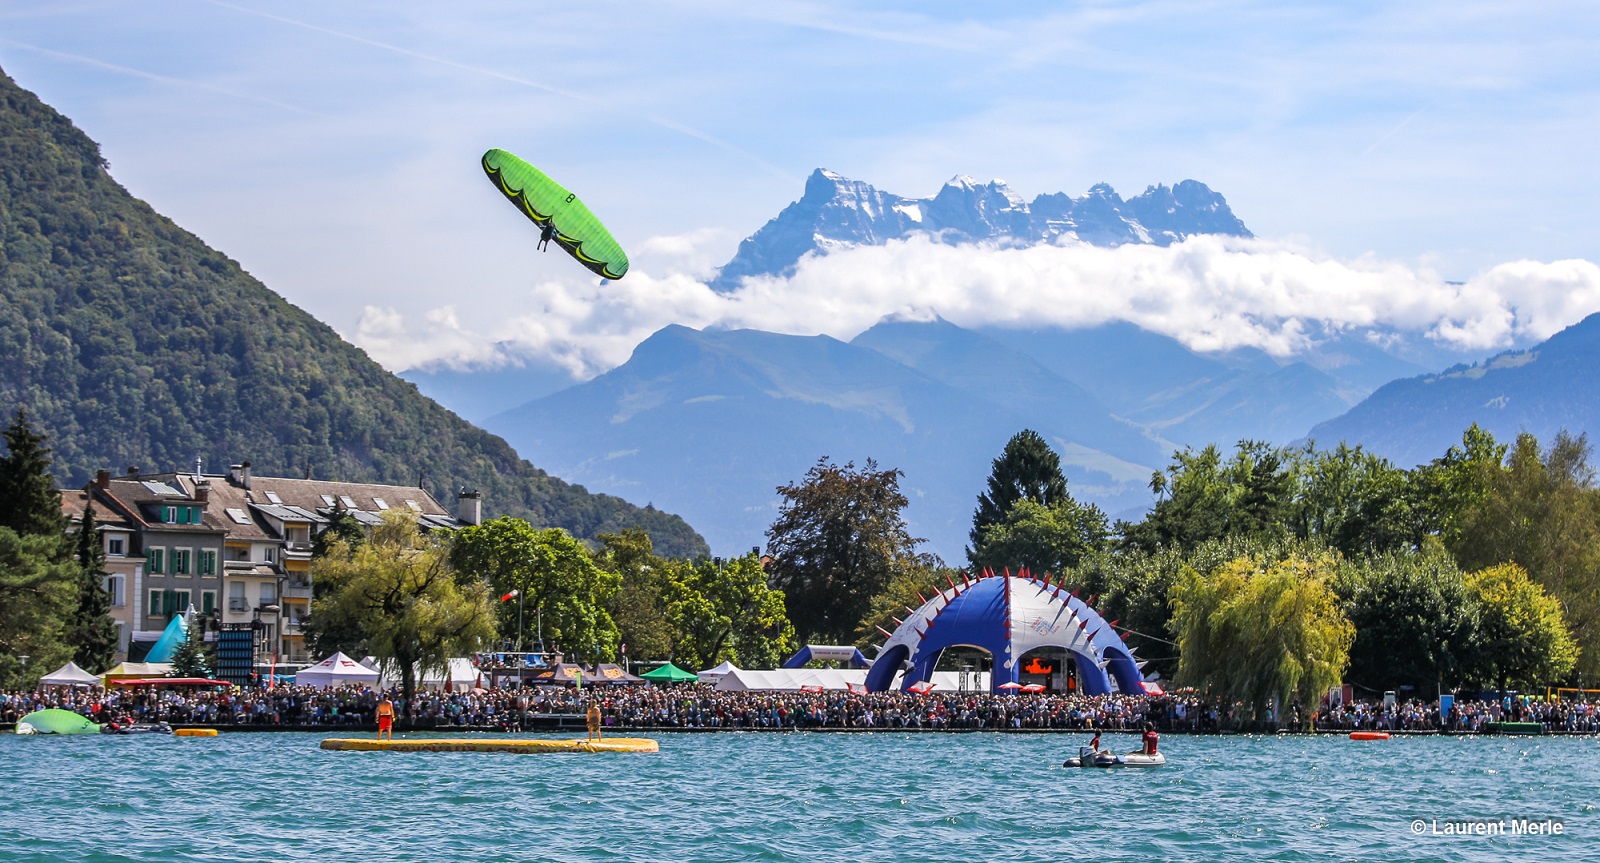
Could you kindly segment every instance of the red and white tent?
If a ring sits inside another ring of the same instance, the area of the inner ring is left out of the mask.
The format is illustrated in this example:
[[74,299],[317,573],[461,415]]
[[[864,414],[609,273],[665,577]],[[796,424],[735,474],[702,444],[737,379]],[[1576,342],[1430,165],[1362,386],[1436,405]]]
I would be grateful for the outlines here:
[[325,688],[348,684],[363,684],[376,687],[380,676],[378,672],[356,661],[341,652],[337,653],[312,666],[295,673],[295,684]]

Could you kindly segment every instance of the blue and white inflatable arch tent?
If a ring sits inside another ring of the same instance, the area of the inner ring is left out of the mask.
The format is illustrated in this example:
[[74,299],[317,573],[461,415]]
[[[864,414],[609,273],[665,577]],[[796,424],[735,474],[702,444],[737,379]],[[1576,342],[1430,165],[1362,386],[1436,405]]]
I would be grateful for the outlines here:
[[1123,693],[1143,693],[1140,664],[1115,630],[1090,605],[1046,577],[1040,578],[1026,573],[997,575],[986,571],[974,581],[962,574],[962,582],[930,598],[895,629],[878,653],[866,677],[866,688],[872,692],[887,691],[903,668],[902,690],[930,679],[941,650],[965,645],[988,650],[994,659],[990,687],[1019,681],[1021,658],[1030,651],[1047,647],[1065,650],[1074,662],[1081,692],[1087,695],[1111,694],[1113,679]]

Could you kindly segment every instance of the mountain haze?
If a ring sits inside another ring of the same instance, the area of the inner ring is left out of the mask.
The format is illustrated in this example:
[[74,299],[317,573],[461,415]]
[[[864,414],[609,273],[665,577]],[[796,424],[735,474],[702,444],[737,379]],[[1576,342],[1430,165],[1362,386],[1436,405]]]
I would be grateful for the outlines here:
[[421,485],[449,506],[462,485],[481,489],[488,513],[519,515],[587,537],[632,526],[645,527],[665,554],[692,555],[706,551],[705,542],[679,517],[569,485],[520,459],[505,441],[470,425],[382,368],[327,327],[251,278],[235,263],[134,198],[111,178],[97,145],[65,118],[0,72],[0,411],[8,418],[21,407],[49,437],[61,483],[80,486],[98,469],[191,470],[199,457],[210,471],[247,459],[259,474]]
[[1600,314],[1595,313],[1529,349],[1502,353],[1479,363],[1458,365],[1439,373],[1397,380],[1378,389],[1348,412],[1313,427],[1309,436],[1321,446],[1331,446],[1342,440],[1357,443],[1406,467],[1440,457],[1450,445],[1460,444],[1463,431],[1475,422],[1506,443],[1522,432],[1531,432],[1545,445],[1561,430],[1577,433],[1600,431]]

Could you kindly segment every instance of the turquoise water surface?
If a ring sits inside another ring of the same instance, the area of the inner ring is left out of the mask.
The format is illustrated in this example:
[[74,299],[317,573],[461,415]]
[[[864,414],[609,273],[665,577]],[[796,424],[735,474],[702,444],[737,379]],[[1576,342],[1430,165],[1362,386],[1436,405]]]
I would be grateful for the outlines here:
[[[331,752],[316,747],[323,734],[227,732],[216,738],[0,736],[0,858],[9,861],[411,861],[518,860],[758,861],[1253,860],[1600,860],[1600,742],[1592,738],[1404,738],[1360,744],[1343,738],[1165,737],[1168,767],[1150,770],[1063,770],[1060,763],[1084,741],[1079,736],[1010,734],[770,733],[661,734],[658,754],[543,755]],[[1563,835],[1434,835],[1466,819],[1558,820]],[[1111,748],[1134,749],[1135,738],[1109,736]]]

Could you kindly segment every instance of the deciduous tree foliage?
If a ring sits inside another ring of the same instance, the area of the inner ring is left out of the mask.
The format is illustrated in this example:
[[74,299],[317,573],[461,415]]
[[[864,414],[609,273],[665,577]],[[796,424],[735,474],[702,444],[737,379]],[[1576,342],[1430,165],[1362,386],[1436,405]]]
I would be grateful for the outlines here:
[[672,658],[698,668],[707,668],[729,659],[741,667],[773,668],[795,649],[793,628],[786,614],[784,593],[768,587],[759,556],[753,553],[728,561],[702,559],[693,563],[679,561],[672,569],[668,614],[675,629],[676,645]]
[[1380,554],[1419,547],[1430,528],[1419,509],[1418,491],[1410,473],[1362,449],[1341,443],[1334,450],[1319,452],[1307,448],[1296,462],[1297,487],[1289,510],[1290,530],[1301,539],[1317,539],[1347,555]]
[[1436,538],[1418,552],[1392,552],[1379,556],[1343,560],[1334,583],[1344,611],[1356,630],[1346,681],[1372,691],[1397,690],[1409,684],[1419,696],[1428,698],[1462,684],[1477,663],[1478,608],[1467,590],[1464,575]]
[[[525,649],[532,645],[540,627],[547,648],[592,661],[612,661],[617,655],[619,632],[607,609],[619,586],[619,576],[598,566],[586,547],[566,532],[556,528],[537,530],[520,518],[504,517],[456,532],[450,556],[458,571],[487,583],[496,598],[516,589],[523,604],[521,642]],[[518,601],[498,602],[498,632],[506,639],[517,640]]]
[[655,556],[649,535],[641,530],[626,530],[616,534],[604,534],[599,537],[604,546],[596,555],[596,564],[617,576],[619,585],[607,608],[617,627],[621,644],[627,646],[626,654],[635,659],[668,659],[674,656],[675,632],[667,614],[671,580],[667,562]]
[[1293,453],[1258,441],[1241,441],[1231,459],[1224,463],[1219,449],[1214,444],[1197,451],[1190,448],[1176,454],[1166,472],[1152,475],[1151,490],[1160,498],[1147,519],[1137,524],[1118,524],[1125,546],[1150,551],[1169,545],[1191,550],[1207,540],[1234,537],[1271,539],[1287,533],[1287,517],[1294,493]]
[[1270,564],[1249,558],[1234,559],[1205,576],[1190,569],[1174,588],[1174,623],[1182,653],[1178,681],[1204,689],[1229,702],[1243,703],[1246,717],[1264,719],[1275,698],[1283,710],[1295,702],[1312,710],[1329,687],[1342,680],[1355,630],[1339,611],[1337,598],[1329,585],[1336,561],[1330,555],[1311,559],[1296,556]]
[[969,537],[972,546],[968,558],[978,567],[980,557],[984,556],[985,534],[988,527],[1006,520],[1015,503],[1024,500],[1031,501],[1043,507],[1049,507],[1067,498],[1067,483],[1061,469],[1059,457],[1039,433],[1032,430],[1022,430],[1008,441],[1001,455],[993,461],[986,491],[979,496]]
[[1513,685],[1524,687],[1544,685],[1570,673],[1578,660],[1578,646],[1568,632],[1559,603],[1515,564],[1502,564],[1468,574],[1465,587],[1477,607],[1479,620],[1475,679],[1480,683],[1505,689]]
[[1036,573],[1059,573],[1076,566],[1081,560],[1106,546],[1110,537],[1110,528],[1105,515],[1097,506],[1080,504],[1069,496],[1065,496],[1048,507],[1030,499],[1021,499],[1013,503],[1005,518],[983,528],[981,540],[971,553],[971,562],[977,569],[987,568],[1000,572],[1007,568],[1015,571],[1024,568]]
[[1600,674],[1600,491],[1595,488],[1595,472],[1588,462],[1590,449],[1586,436],[1573,437],[1562,431],[1548,449],[1542,449],[1532,434],[1520,435],[1503,464],[1478,470],[1484,482],[1458,517],[1451,548],[1464,569],[1475,570],[1509,562],[1517,564],[1561,605],[1562,616],[1581,650],[1578,668],[1589,676]]
[[840,467],[825,457],[809,470],[802,482],[777,488],[783,499],[779,517],[767,530],[768,548],[773,560],[769,571],[772,585],[784,591],[792,624],[805,642],[848,643],[865,617],[873,597],[882,592],[893,576],[920,562],[915,549],[921,540],[911,537],[902,514],[908,501],[897,485],[902,474],[896,469],[880,470],[871,459],[859,471],[852,462]]
[[414,697],[418,671],[445,670],[449,657],[467,655],[481,649],[494,635],[494,617],[486,584],[476,577],[458,577],[440,537],[420,534],[414,519],[402,510],[384,512],[383,523],[373,528],[369,541],[355,548],[335,541],[324,556],[313,560],[313,581],[326,581],[329,591],[312,602],[312,620],[327,621],[331,631],[358,630],[365,648],[400,678],[407,703]]

